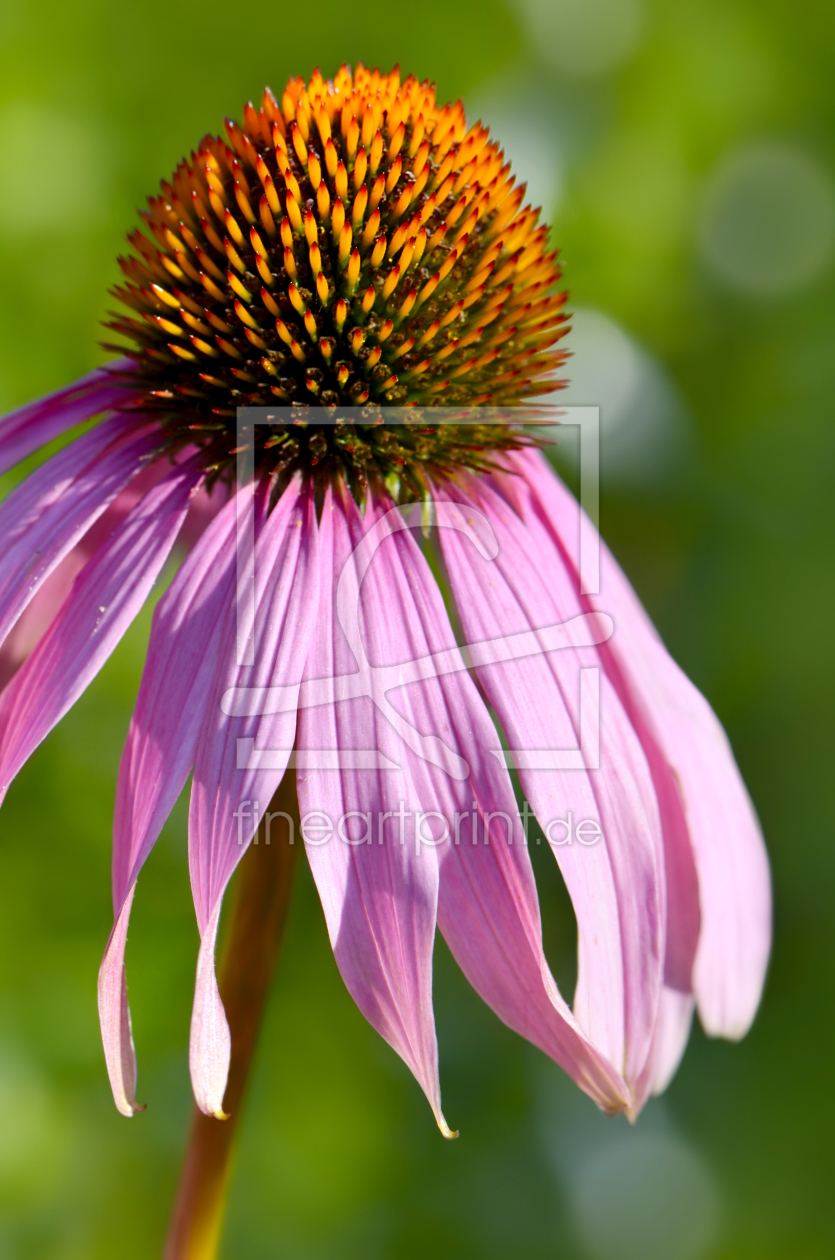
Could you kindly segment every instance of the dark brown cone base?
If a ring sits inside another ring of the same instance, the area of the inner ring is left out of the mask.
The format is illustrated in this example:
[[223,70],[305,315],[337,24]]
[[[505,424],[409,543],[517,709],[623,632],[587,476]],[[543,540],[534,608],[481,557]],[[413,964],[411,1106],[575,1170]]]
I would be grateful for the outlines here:
[[292,834],[286,818],[274,817],[268,828],[262,823],[236,874],[235,901],[224,944],[218,982],[232,1036],[231,1065],[223,1106],[229,1118],[223,1122],[193,1110],[186,1150],[185,1160],[163,1260],[214,1260],[219,1247],[240,1115],[261,1021],[283,937],[302,840],[299,827],[295,772],[289,769],[271,803],[270,813],[285,812],[292,820]]

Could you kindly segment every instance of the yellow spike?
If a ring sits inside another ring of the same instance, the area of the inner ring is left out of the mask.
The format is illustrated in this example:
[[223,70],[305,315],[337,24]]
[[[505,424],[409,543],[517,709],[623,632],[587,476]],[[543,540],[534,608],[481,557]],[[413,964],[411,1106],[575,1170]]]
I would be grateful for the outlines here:
[[399,264],[401,272],[405,273],[408,269],[411,263],[415,248],[415,238],[410,238],[403,247],[399,260]]
[[192,343],[198,351],[211,357],[220,357],[216,348],[212,346],[204,340],[193,335],[190,339]]
[[337,150],[331,137],[325,142],[324,153],[326,169],[330,178],[334,178],[339,160]]
[[440,277],[437,272],[426,283],[421,290],[418,297],[418,303],[421,305],[433,294],[440,281]]
[[399,220],[407,211],[411,203],[416,185],[411,185],[407,183],[394,206],[392,212],[391,216],[394,221]]
[[378,345],[371,350],[366,361],[366,368],[370,370],[377,365],[383,355],[382,347]]
[[318,225],[315,217],[312,211],[308,209],[305,213],[304,218],[304,231],[308,246],[318,242]]
[[352,231],[350,224],[345,223],[340,233],[338,247],[338,256],[340,266],[344,268],[347,264],[351,253],[353,240]]
[[264,305],[271,314],[275,317],[279,316],[280,312],[280,308],[266,288],[261,288],[261,298]]
[[343,203],[341,199],[337,199],[334,204],[331,219],[332,236],[334,240],[338,240],[345,222],[345,211]]
[[352,118],[348,126],[345,138],[345,147],[348,155],[351,159],[356,152],[360,134],[360,129],[356,118]]
[[197,356],[190,351],[173,343],[172,343],[167,346],[172,352],[180,358],[187,361],[193,362],[197,362]]
[[300,344],[294,339],[290,342],[290,348],[293,355],[300,363],[304,363],[306,360],[306,356],[304,351]]
[[376,180],[372,187],[369,199],[369,208],[372,212],[377,208],[384,194],[386,185],[385,175],[381,173]]
[[314,243],[310,246],[309,253],[309,260],[311,271],[315,277],[322,269],[321,256],[321,252],[318,245]]
[[382,294],[384,300],[387,300],[396,287],[400,277],[400,268],[396,263],[389,273],[383,285]]
[[216,341],[222,350],[231,357],[241,360],[243,357],[234,345],[222,337],[217,336]]
[[299,315],[303,315],[307,308],[297,286],[291,281],[288,286],[288,295],[292,305]]
[[383,138],[379,128],[375,134],[372,141],[370,150],[369,163],[371,174],[375,175],[379,167],[383,152]]
[[357,153],[352,175],[352,181],[355,189],[359,189],[364,181],[368,165],[368,159],[365,149],[361,148]]
[[453,306],[440,320],[440,328],[446,327],[459,317],[463,309],[464,304],[463,301],[458,301]]
[[261,350],[265,350],[268,348],[264,340],[248,327],[244,327],[244,331],[245,335],[252,345]]
[[341,201],[346,202],[348,195],[348,177],[346,168],[344,162],[340,160],[337,167],[334,179],[335,187],[336,192]]
[[293,248],[293,233],[291,224],[289,219],[285,218],[281,220],[280,229],[280,234],[283,245],[287,248]]
[[372,308],[376,299],[376,292],[373,285],[369,285],[363,296],[361,305],[364,313],[368,313]]
[[200,272],[200,282],[206,291],[217,301],[226,301],[226,296],[223,292],[205,272]]
[[289,167],[284,174],[285,185],[287,189],[288,195],[293,197],[300,206],[302,202],[302,196],[298,182]]
[[179,309],[180,303],[178,299],[170,294],[164,289],[156,283],[153,283],[149,286],[157,298],[175,309]]
[[311,152],[308,161],[308,172],[309,178],[314,190],[318,190],[322,178],[320,161],[316,155]]
[[299,204],[295,199],[292,194],[288,193],[286,203],[287,216],[295,233],[300,235],[303,229],[302,224],[302,218]]
[[376,334],[378,342],[382,343],[384,341],[390,336],[394,328],[394,322],[390,319],[387,318]]
[[410,337],[401,344],[393,353],[391,357],[395,360],[406,355],[414,348],[416,340],[414,337]]
[[291,134],[292,143],[299,160],[303,166],[307,164],[308,154],[307,148],[300,124],[302,119],[298,117],[297,124],[292,127]]
[[335,310],[335,322],[337,331],[341,331],[347,319],[348,311],[348,307],[347,303],[344,299],[340,298],[337,303]]
[[401,121],[394,131],[390,141],[387,157],[389,162],[393,162],[399,153],[405,136],[405,123]]
[[294,255],[291,248],[284,248],[284,266],[288,274],[292,279],[296,279],[298,273]]
[[247,221],[250,223],[255,223],[255,215],[253,211],[248,197],[242,185],[236,181],[235,186],[235,195],[239,206]]
[[350,346],[353,354],[357,355],[362,347],[365,339],[365,330],[361,328],[354,328],[351,334],[350,341]]
[[286,345],[290,346],[293,340],[292,335],[283,320],[279,318],[276,321],[276,328],[279,336]]
[[459,255],[459,250],[457,249],[452,251],[444,263],[439,270],[439,275],[441,282],[450,273],[458,259]]
[[326,362],[329,362],[332,357],[335,346],[335,342],[333,338],[325,337],[319,341],[319,350]]
[[315,342],[318,338],[318,327],[315,317],[309,309],[305,311],[303,319],[304,325],[309,337]]
[[398,323],[406,318],[413,308],[417,299],[417,288],[412,288],[408,293],[401,306],[398,312]]
[[274,277],[265,258],[256,253],[256,267],[261,277],[267,285],[271,286],[274,282]]
[[327,185],[323,180],[319,185],[317,192],[317,207],[320,220],[325,225],[330,217],[330,195]]
[[402,159],[398,157],[390,168],[386,177],[385,184],[386,192],[390,194],[394,189],[399,181],[402,169]]
[[371,256],[370,261],[373,268],[379,267],[383,260],[385,255],[387,242],[385,234],[381,233],[377,238]]
[[436,319],[425,331],[418,342],[418,348],[421,348],[429,342],[437,333],[440,329],[440,320]]
[[229,271],[227,274],[227,280],[230,286],[236,294],[246,302],[252,301],[252,295],[233,272]]
[[262,223],[269,236],[274,236],[276,231],[276,225],[266,195],[261,197],[259,205],[259,212]]
[[361,243],[363,251],[367,250],[375,239],[380,225],[380,221],[381,217],[379,209],[375,209],[369,218],[361,239]]
[[368,192],[367,188],[364,184],[355,195],[352,211],[352,223],[355,229],[362,223],[367,205],[368,197]]
[[209,323],[218,331],[224,333],[232,333],[232,327],[213,312],[207,309],[204,312]]
[[261,358],[261,366],[269,374],[274,376],[278,374],[276,366],[275,366],[266,355]]
[[329,297],[329,289],[327,280],[323,273],[319,271],[316,277],[316,286],[317,294],[322,305],[326,305]]
[[355,289],[359,276],[361,264],[361,258],[358,249],[354,248],[351,253],[346,271],[346,276],[348,285],[351,292]]
[[143,312],[144,318],[150,323],[170,335],[181,337],[186,335],[183,330],[177,324],[158,316],[152,316]]
[[246,269],[243,261],[231,241],[226,237],[224,241],[224,246],[227,257],[232,264],[239,272],[243,273]]
[[350,370],[347,365],[343,364],[337,370],[337,378],[339,385],[344,386],[347,382],[350,375]]
[[262,241],[255,227],[250,228],[250,242],[255,252],[264,258],[268,256],[267,250]]
[[186,324],[196,332],[210,335],[210,328],[192,313],[185,309],[180,310],[181,317]]
[[170,275],[176,279],[180,280],[184,280],[184,272],[171,260],[166,256],[161,256],[161,262]]

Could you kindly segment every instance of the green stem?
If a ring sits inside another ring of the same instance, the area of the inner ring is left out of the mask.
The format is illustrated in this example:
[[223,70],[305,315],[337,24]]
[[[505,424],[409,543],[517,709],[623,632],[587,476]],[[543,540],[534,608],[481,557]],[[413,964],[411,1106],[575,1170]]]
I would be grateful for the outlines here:
[[219,975],[219,986],[231,1032],[232,1043],[230,1071],[224,1100],[225,1122],[204,1115],[195,1107],[192,1114],[184,1164],[164,1254],[165,1260],[214,1260],[218,1253],[231,1174],[237,1128],[261,1020],[282,941],[301,844],[294,770],[288,770],[269,808],[273,814],[280,811],[292,818],[273,817],[271,824],[262,823],[252,844],[243,858],[237,872],[234,907],[225,940]]

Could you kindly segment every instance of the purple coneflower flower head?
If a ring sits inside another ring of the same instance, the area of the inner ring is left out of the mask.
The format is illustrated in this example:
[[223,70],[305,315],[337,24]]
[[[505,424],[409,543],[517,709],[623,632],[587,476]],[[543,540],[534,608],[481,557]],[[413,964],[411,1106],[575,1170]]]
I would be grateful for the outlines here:
[[[222,1116],[231,1040],[215,974],[215,946],[225,888],[285,775],[295,767],[302,836],[339,969],[359,1009],[415,1073],[444,1134],[432,1000],[432,944],[439,928],[470,983],[503,1021],[554,1059],[604,1111],[636,1114],[650,1093],[664,1089],[680,1060],[695,1007],[708,1034],[742,1037],[759,1004],[770,941],[770,879],[758,823],[723,731],[708,704],[671,659],[616,562],[601,543],[599,591],[581,580],[580,539],[595,532],[510,409],[555,389],[567,325],[556,257],[495,141],[457,105],[439,107],[429,84],[360,69],[288,84],[280,102],[270,92],[220,139],[207,137],[151,202],[122,267],[119,358],[70,387],[0,420],[2,471],[83,422],[100,418],[40,466],[0,504],[0,789],[4,794],[22,765],[99,671],[174,554],[186,555],[155,610],[147,658],[117,780],[113,849],[114,926],[99,974],[99,1010],[115,1105],[128,1116],[139,1106],[124,959],[130,909],[142,866],[190,775],[189,862],[200,939],[189,1058],[195,1098],[205,1114]],[[554,853],[577,915],[579,976],[572,1002],[560,993],[546,962],[527,831],[533,817]],[[252,478],[238,478],[240,408],[273,408],[271,420],[246,430]],[[508,767],[515,766],[525,804],[519,804]],[[485,407],[499,408],[500,423],[482,422]]]

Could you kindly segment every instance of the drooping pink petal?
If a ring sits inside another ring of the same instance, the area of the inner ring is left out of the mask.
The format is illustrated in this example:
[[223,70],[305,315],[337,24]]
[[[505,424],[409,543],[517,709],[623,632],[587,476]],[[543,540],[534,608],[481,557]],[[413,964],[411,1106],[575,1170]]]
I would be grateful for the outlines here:
[[69,429],[116,405],[123,405],[131,396],[131,390],[115,379],[114,372],[129,365],[129,360],[115,360],[105,367],[96,369],[69,386],[32,402],[0,418],[0,475]]
[[136,879],[188,777],[194,761],[198,735],[217,667],[220,639],[228,609],[234,600],[236,523],[239,500],[251,498],[252,488],[248,486],[217,515],[193,548],[155,609],[144,672],[119,769],[113,831],[113,902],[116,921],[105,951],[99,978],[99,1009],[106,1060],[117,1108],[129,1116],[136,1108],[134,1095],[136,1071],[124,974],[124,957],[128,920]]
[[691,994],[665,986],[662,993],[655,1044],[651,1058],[651,1092],[656,1095],[663,1093],[677,1070],[688,1041],[694,1007],[694,1000]]
[[[373,667],[395,665],[427,654],[426,628],[401,570],[396,542],[385,542],[373,560],[376,511],[370,508],[364,521],[348,492],[327,492],[321,522],[322,585],[319,623],[307,666],[304,705],[300,710],[298,792],[307,853],[322,903],[336,961],[346,985],[363,1014],[409,1066],[425,1092],[443,1133],[450,1135],[441,1108],[436,1035],[432,1007],[432,956],[438,896],[438,863],[434,845],[420,843],[416,830],[417,812],[438,810],[436,796],[421,767],[400,736],[407,727],[435,736],[431,720],[431,688],[409,687],[390,708],[384,691],[372,698]],[[367,679],[366,693],[333,704],[333,682],[358,673]],[[398,687],[396,675],[387,689]]]
[[[232,603],[225,620],[217,669],[198,740],[189,816],[189,849],[192,889],[202,942],[197,977],[190,1047],[190,1063],[195,1100],[207,1114],[221,1115],[228,1061],[217,1049],[228,1035],[214,979],[214,934],[224,889],[282,778],[294,745],[296,715],[294,703],[287,712],[230,717],[227,696],[239,689],[278,686],[299,689],[318,607],[317,527],[313,494],[296,478],[285,491],[255,541],[255,597],[252,605]],[[238,662],[238,642],[250,642],[252,664]],[[247,623],[239,628],[238,616]]]
[[123,962],[131,909],[135,888],[134,883],[121,907],[109,939],[98,977],[97,995],[102,1038],[108,1072],[115,1103],[121,1114],[129,1117],[142,1108],[136,1101],[137,1066],[132,1031],[125,970]]
[[[519,658],[479,664],[478,676],[517,756],[521,785],[555,853],[575,908],[579,931],[578,981],[573,1014],[592,1042],[636,1090],[650,1051],[660,996],[664,950],[664,904],[663,853],[656,800],[645,757],[592,645],[547,650],[547,629],[583,614],[565,568],[541,550],[508,503],[482,481],[471,481],[469,496],[456,487],[463,515],[480,508],[495,533],[498,548],[494,560],[483,560],[457,531],[441,531],[441,543],[467,644],[494,642],[531,630],[541,634],[542,650]],[[578,744],[586,759],[568,770],[556,766],[548,751],[576,749]],[[584,683],[580,671],[594,671],[581,724],[579,707]],[[586,821],[583,833],[592,843],[578,842],[578,828]]]
[[0,798],[31,753],[80,696],[112,652],[144,602],[169,553],[188,508],[189,497],[203,473],[197,463],[177,468],[151,491],[116,530],[77,577],[61,609],[34,650],[0,697]]
[[[601,542],[600,563],[600,593],[585,598],[586,605],[613,615],[616,628],[610,648],[621,672],[613,671],[613,682],[621,691],[624,704],[639,714],[673,772],[680,793],[698,875],[701,927],[692,981],[701,1019],[707,1032],[737,1039],[747,1031],[759,1003],[770,949],[771,900],[768,864],[760,828],[722,727],[708,703],[672,660],[618,565]],[[534,493],[539,513],[577,575],[580,517],[579,506],[538,454],[515,455],[513,462]]]
[[137,423],[118,416],[84,435],[39,468],[0,505],[0,529],[7,545],[0,559],[0,643],[4,640],[12,626],[53,570],[102,514],[127,483],[142,470],[160,441],[155,427],[145,426],[136,437],[132,435]]
[[166,461],[158,460],[146,467],[116,497],[107,509],[39,587],[0,647],[0,692],[35,647],[62,605],[77,575],[90,558],[109,537],[145,493],[165,475],[170,466]]
[[[400,777],[388,770],[299,775],[301,809],[338,818],[351,806],[372,818],[372,846],[344,845],[337,834],[326,845],[308,845],[340,968],[361,1009],[411,1066],[438,1113],[428,962],[431,945],[429,915],[418,938],[398,922],[409,910],[389,887],[394,864],[382,862],[377,827],[406,805],[408,853],[417,844],[413,867],[436,851],[440,862],[439,924],[467,977],[500,1017],[555,1058],[605,1108],[616,1111],[629,1105],[628,1089],[617,1071],[591,1046],[558,993],[543,954],[535,887],[507,769],[490,753],[497,741],[495,729],[460,656],[438,586],[399,513],[385,501],[362,522],[352,506],[355,576],[354,583],[339,582],[337,653],[323,655],[319,677],[342,679],[340,690],[362,695],[356,680],[364,674],[364,694],[375,702],[369,714],[356,699],[326,711],[315,747],[355,749],[370,745],[401,765]],[[300,755],[312,749],[304,737],[317,713],[312,680],[300,696]],[[384,823],[384,848],[398,849],[398,823]],[[430,1045],[432,1053],[422,1070],[415,1063],[414,1043]],[[437,523],[443,528],[462,527],[444,509],[440,503]],[[418,957],[414,961],[397,948],[405,938]],[[422,883],[433,888],[432,867],[426,866]],[[414,875],[406,874],[406,887],[414,893]],[[363,612],[360,618],[351,619],[351,605]],[[424,1031],[413,1028],[420,1014]]]

